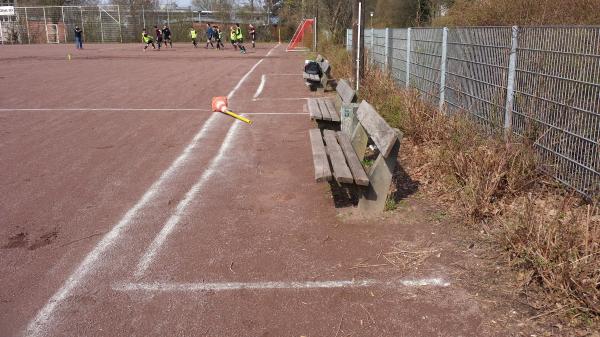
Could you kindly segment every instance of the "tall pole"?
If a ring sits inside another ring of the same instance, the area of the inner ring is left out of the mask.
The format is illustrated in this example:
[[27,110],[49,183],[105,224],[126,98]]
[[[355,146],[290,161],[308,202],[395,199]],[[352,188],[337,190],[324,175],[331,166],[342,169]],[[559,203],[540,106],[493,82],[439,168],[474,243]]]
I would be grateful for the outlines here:
[[318,0],[315,0],[315,52],[319,51],[318,50],[318,28],[319,21],[318,23],[319,17],[319,4]]
[[[352,15],[352,60],[357,60],[358,50],[358,36],[359,32],[358,27],[358,0],[353,0],[352,7],[353,12]],[[354,83],[356,84],[358,80],[356,76],[358,72],[356,67],[357,63],[352,61],[352,78]]]
[[364,37],[363,32],[364,32],[362,18],[362,12],[363,10],[362,5],[362,1],[358,1],[358,25],[357,23],[358,31],[357,42],[358,50],[357,48],[356,69],[356,91],[359,91],[360,87],[360,81],[362,77],[361,71],[362,65],[363,51],[364,51],[362,47],[364,43],[363,38]]
[[169,10],[170,2],[169,2],[166,7],[167,15],[167,25],[171,26],[170,25],[170,17]]

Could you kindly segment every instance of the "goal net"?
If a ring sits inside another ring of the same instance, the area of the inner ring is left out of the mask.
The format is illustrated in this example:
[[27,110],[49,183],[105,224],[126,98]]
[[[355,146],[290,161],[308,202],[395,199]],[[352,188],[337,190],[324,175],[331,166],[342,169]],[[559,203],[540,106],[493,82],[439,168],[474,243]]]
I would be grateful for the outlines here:
[[59,34],[58,25],[56,24],[46,24],[46,31],[47,43],[57,44],[60,42],[59,39]]
[[303,51],[310,50],[314,40],[313,41],[315,19],[304,19],[300,24],[296,30],[293,37],[285,51]]

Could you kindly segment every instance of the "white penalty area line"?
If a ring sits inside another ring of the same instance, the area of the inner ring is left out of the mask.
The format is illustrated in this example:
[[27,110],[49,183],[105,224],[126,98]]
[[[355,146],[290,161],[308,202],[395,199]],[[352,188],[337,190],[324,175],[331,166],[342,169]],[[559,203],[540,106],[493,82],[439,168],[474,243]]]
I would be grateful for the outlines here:
[[266,76],[264,73],[261,77],[261,81],[253,97],[253,100],[256,100],[257,98],[262,92],[266,83]]
[[[204,138],[208,130],[212,129],[215,122],[220,114],[212,114],[178,158],[161,175],[150,187],[136,203],[133,207],[128,210],[118,223],[113,226],[109,232],[104,235],[100,241],[89,253],[57,291],[40,310],[36,315],[29,323],[24,334],[34,337],[45,335],[47,326],[51,322],[58,307],[69,297],[71,292],[79,286],[82,282],[96,267],[99,261],[104,257],[108,250],[128,227],[129,227],[140,211],[159,193],[166,181],[176,174],[178,169],[186,162],[193,149],[197,146],[199,141]],[[232,96],[238,90],[242,83],[263,59],[261,59],[240,81],[228,96]],[[230,130],[240,123],[236,121],[231,125]]]
[[429,279],[402,280],[396,281],[381,281],[369,279],[363,280],[312,281],[264,282],[252,282],[248,283],[240,282],[210,283],[162,283],[158,282],[144,283],[118,283],[112,285],[112,289],[117,291],[138,292],[191,292],[214,291],[229,291],[249,289],[252,290],[278,290],[317,289],[356,288],[361,288],[378,286],[393,287],[447,287],[451,284],[440,278],[433,278]]

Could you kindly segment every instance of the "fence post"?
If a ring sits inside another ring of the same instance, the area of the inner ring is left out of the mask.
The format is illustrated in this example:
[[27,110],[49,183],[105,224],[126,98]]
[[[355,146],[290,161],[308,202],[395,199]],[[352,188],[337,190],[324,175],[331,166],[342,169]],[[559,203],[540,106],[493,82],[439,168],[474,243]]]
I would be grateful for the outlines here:
[[387,72],[391,71],[390,70],[390,49],[391,45],[390,40],[390,30],[389,28],[385,28],[385,48],[384,53],[385,57],[384,62],[384,70]]
[[374,64],[374,40],[375,38],[374,33],[374,29],[375,28],[371,27],[371,44],[369,52],[369,57],[372,64]]
[[406,43],[407,48],[406,63],[406,83],[405,85],[407,89],[410,87],[410,66],[411,46],[411,33],[412,29],[408,27],[407,34],[407,45]]
[[4,45],[3,29],[2,26],[2,20],[0,20],[0,44]]
[[510,56],[508,77],[506,102],[504,127],[505,135],[509,136],[512,128],[512,114],[514,106],[514,100],[515,82],[516,76],[517,54],[518,44],[519,26],[512,26],[512,39]]
[[[64,6],[61,6],[61,13],[63,24],[64,38],[64,42],[67,43],[67,32],[65,20],[64,13]],[[59,38],[58,40],[60,40]],[[58,32],[58,29],[57,30]]]
[[145,11],[143,4],[142,7],[142,12],[143,24],[143,28],[146,29]]
[[30,38],[30,33],[28,19],[27,7],[25,7],[25,13],[26,29],[27,33],[28,43],[29,44],[31,43]]
[[98,6],[99,14],[100,25],[101,31],[101,42],[104,43],[104,36],[102,20],[102,11],[100,6]]
[[120,11],[120,7],[121,6],[117,5],[118,18],[119,24],[120,38],[120,42],[123,43],[122,27],[121,20]]
[[44,22],[44,26],[46,35],[46,42],[49,43],[49,39],[47,27],[47,21],[45,7],[43,7]]
[[448,28],[446,27],[443,28],[442,51],[441,59],[440,76],[440,96],[439,107],[440,111],[443,111],[445,100],[446,77],[447,57],[447,50]]
[[85,36],[84,19],[83,15],[83,11],[81,6],[79,6],[81,19],[81,29],[84,34],[84,38]]

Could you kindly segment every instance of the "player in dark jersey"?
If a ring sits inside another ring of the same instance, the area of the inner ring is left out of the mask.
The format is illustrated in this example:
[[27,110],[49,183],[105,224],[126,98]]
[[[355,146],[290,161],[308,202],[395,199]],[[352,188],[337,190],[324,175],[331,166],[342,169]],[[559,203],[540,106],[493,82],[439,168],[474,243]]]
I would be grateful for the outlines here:
[[206,40],[207,38],[206,47],[204,48],[208,48],[209,43],[212,49],[213,48],[214,48],[213,42],[214,36],[214,32],[212,27],[210,23],[207,23],[206,34]]
[[167,46],[167,42],[168,42],[170,47],[173,48],[172,44],[171,33],[171,32],[168,26],[166,25],[164,25],[162,31],[163,38],[165,46],[166,48]]
[[217,46],[217,49],[224,49],[224,45],[222,41],[223,37],[223,33],[217,25],[213,26],[213,35],[214,35]]
[[255,48],[256,36],[256,29],[251,23],[249,26],[249,33],[252,43],[252,48]]
[[161,48],[161,46],[163,39],[162,31],[156,26],[154,26],[156,38],[157,45],[159,51]]

